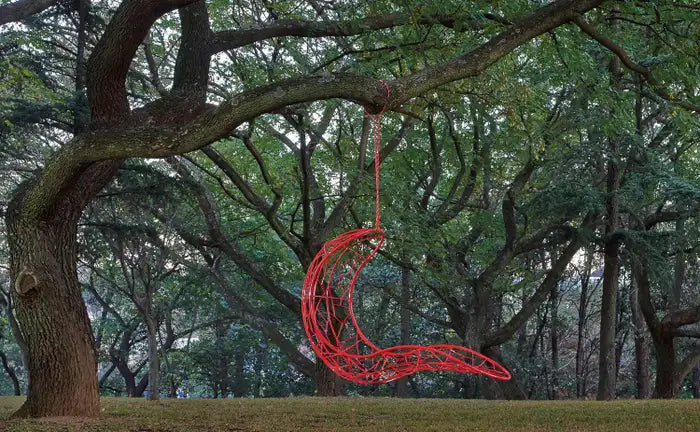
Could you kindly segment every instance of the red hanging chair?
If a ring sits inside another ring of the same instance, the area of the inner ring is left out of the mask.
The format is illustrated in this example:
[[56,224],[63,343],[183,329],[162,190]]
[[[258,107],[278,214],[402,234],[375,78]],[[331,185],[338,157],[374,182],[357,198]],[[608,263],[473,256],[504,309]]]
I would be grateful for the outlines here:
[[[324,244],[310,265],[305,278],[302,293],[302,319],[307,336],[318,360],[322,361],[335,373],[346,380],[361,384],[378,384],[390,382],[420,371],[448,371],[481,374],[500,380],[508,380],[512,377],[505,368],[493,360],[477,352],[462,346],[443,344],[427,346],[403,345],[386,348],[379,348],[367,339],[356,322],[352,301],[354,287],[361,270],[379,250],[385,240],[384,231],[380,228],[379,199],[379,150],[381,138],[380,118],[386,107],[378,115],[371,115],[374,120],[374,145],[376,204],[375,228],[360,228],[346,232]],[[389,86],[382,81],[387,93],[387,100],[389,95]]]

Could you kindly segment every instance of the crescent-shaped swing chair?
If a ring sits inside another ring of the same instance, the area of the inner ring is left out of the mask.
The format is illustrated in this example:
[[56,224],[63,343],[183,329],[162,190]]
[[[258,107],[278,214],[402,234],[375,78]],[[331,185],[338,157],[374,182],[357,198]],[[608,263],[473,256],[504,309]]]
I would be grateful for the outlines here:
[[[509,380],[511,376],[508,370],[493,360],[466,347],[444,344],[426,346],[404,345],[382,348],[376,346],[363,334],[354,316],[352,297],[355,283],[362,269],[378,252],[385,239],[384,231],[380,227],[379,195],[379,170],[381,137],[380,120],[386,106],[376,115],[365,112],[374,119],[374,151],[376,220],[374,228],[361,228],[348,231],[325,243],[310,265],[305,278],[302,293],[302,319],[306,334],[318,360],[322,361],[336,374],[346,380],[365,385],[387,383],[420,371],[448,371],[480,374],[499,380]],[[380,80],[387,92],[387,106],[390,95],[389,85]]]

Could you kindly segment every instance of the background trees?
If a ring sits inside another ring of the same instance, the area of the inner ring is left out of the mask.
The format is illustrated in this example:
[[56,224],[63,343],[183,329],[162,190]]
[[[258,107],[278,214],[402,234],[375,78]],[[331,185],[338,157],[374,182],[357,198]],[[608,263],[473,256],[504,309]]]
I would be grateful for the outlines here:
[[[649,396],[652,375],[657,397],[698,391],[697,346],[700,307],[697,286],[698,201],[697,9],[689,2],[640,3],[560,0],[539,8],[526,2],[445,2],[431,7],[419,2],[172,2],[128,0],[120,4],[80,1],[71,4],[22,2],[1,6],[0,50],[2,56],[0,174],[6,223],[1,266],[6,317],[1,342],[8,389],[29,384],[25,415],[96,414],[98,391],[139,397],[148,387],[152,398],[186,389],[194,394],[267,396],[309,392],[525,398],[592,397]],[[357,309],[369,336],[381,343],[450,341],[474,347],[502,360],[518,379],[502,385],[469,377],[423,374],[394,387],[358,388],[338,381],[310,354],[299,325],[299,290],[305,269],[324,241],[341,231],[371,221],[372,164],[380,163],[388,245],[358,283]],[[366,152],[370,126],[356,102],[373,110],[387,102],[377,77],[389,82],[391,113],[384,116],[381,161]],[[62,368],[40,367],[48,361]]]

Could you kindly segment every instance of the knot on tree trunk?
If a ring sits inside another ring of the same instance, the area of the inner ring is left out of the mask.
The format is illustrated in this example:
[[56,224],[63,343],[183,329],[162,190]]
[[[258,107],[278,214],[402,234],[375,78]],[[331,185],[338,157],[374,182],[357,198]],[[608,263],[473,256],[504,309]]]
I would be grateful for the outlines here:
[[31,291],[38,291],[39,279],[35,273],[30,271],[25,267],[19,274],[16,279],[14,287],[18,295],[24,296],[28,295]]

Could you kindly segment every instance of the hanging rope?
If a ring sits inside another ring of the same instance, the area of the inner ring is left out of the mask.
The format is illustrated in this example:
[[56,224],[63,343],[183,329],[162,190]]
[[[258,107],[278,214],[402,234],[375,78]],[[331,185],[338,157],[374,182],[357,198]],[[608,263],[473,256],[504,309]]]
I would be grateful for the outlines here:
[[380,229],[380,201],[379,166],[381,162],[380,156],[381,138],[381,115],[386,112],[391,96],[390,88],[386,82],[382,80],[378,80],[384,87],[387,93],[386,102],[381,111],[377,114],[372,114],[365,108],[365,114],[373,119],[373,146],[374,160],[375,182],[375,228]]
[[377,384],[389,382],[420,371],[448,371],[481,374],[500,380],[508,380],[512,376],[505,368],[493,360],[477,352],[462,346],[441,344],[428,346],[404,345],[381,349],[373,344],[362,332],[355,319],[352,302],[354,286],[363,267],[372,260],[383,244],[385,237],[384,232],[380,227],[380,194],[379,175],[381,136],[381,116],[387,109],[390,99],[390,88],[384,81],[380,81],[387,93],[387,102],[378,114],[365,113],[373,119],[373,140],[375,183],[375,228],[359,228],[346,232],[324,244],[308,268],[302,291],[302,321],[310,343],[319,360],[344,379],[361,384]]

